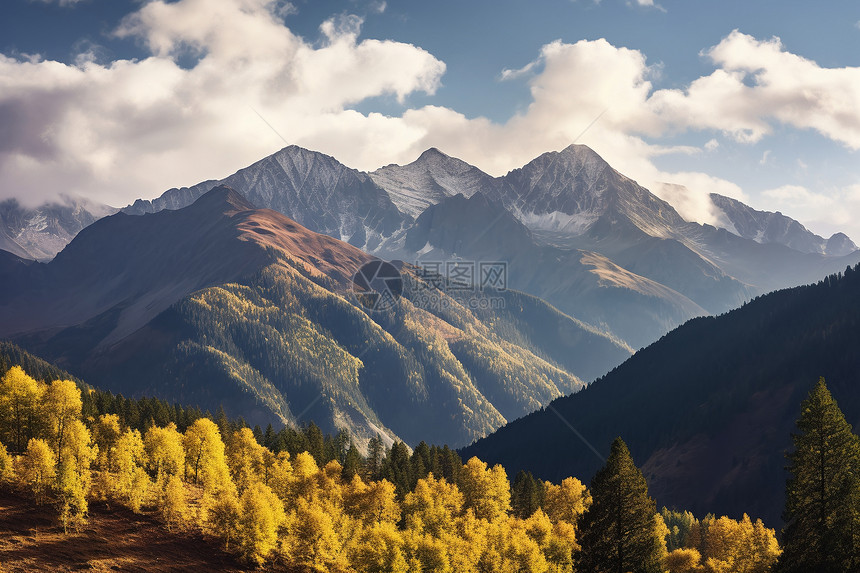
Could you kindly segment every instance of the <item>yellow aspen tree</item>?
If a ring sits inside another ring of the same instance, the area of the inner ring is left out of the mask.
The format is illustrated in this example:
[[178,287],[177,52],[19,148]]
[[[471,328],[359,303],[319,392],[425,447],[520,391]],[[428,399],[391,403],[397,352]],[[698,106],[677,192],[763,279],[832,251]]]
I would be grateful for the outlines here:
[[367,525],[386,522],[395,523],[400,519],[400,509],[396,500],[396,487],[385,479],[365,484],[356,473],[348,484],[343,489],[343,504],[344,512],[351,517],[361,521]]
[[696,548],[680,548],[673,551],[668,554],[665,563],[669,573],[704,573],[705,569],[701,562],[701,554]]
[[310,501],[319,495],[317,477],[320,471],[312,455],[307,452],[301,452],[292,460],[290,482],[286,497],[285,503],[288,507],[292,507],[300,497]]
[[156,481],[162,491],[169,477],[179,475],[185,469],[185,450],[183,444],[183,435],[177,431],[175,424],[171,422],[165,427],[151,426],[147,431],[144,437],[144,448],[146,456],[146,467],[156,476]]
[[122,432],[119,417],[115,414],[103,414],[93,423],[92,430],[92,435],[93,441],[98,447],[98,452],[97,465],[100,470],[109,471],[113,466],[112,456],[117,441]]
[[227,460],[235,485],[240,493],[244,492],[253,482],[263,479],[263,453],[266,449],[258,443],[250,428],[243,428],[233,433],[227,453]]
[[5,421],[0,427],[0,437],[5,437],[6,443],[17,453],[23,452],[30,438],[36,437],[40,418],[39,409],[44,391],[44,385],[31,377],[19,366],[13,366],[0,380],[0,421]]
[[201,503],[201,526],[203,530],[224,540],[226,550],[230,550],[230,544],[238,538],[240,514],[240,503],[235,489],[230,481],[230,487],[224,487],[215,493],[205,493]]
[[573,556],[580,548],[576,540],[576,533],[575,526],[567,521],[559,520],[553,524],[553,530],[550,538],[546,545],[542,550],[547,561],[550,566],[550,571],[557,573],[571,573],[573,570]]
[[99,447],[92,443],[90,431],[80,419],[74,419],[68,425],[62,459],[64,465],[71,467],[78,477],[86,495],[89,495],[91,484],[91,466],[98,457]]
[[540,508],[528,518],[524,520],[517,520],[511,519],[511,522],[517,522],[531,539],[535,541],[541,549],[547,546],[551,538],[553,531],[553,525],[549,517]]
[[186,431],[183,439],[186,455],[186,479],[193,478],[194,483],[202,484],[205,493],[213,493],[232,484],[226,458],[224,443],[217,425],[207,418],[202,418],[195,421]]
[[[415,531],[406,531],[404,547],[410,571],[431,571],[441,573],[454,573],[447,544],[441,539],[427,533],[421,534]],[[500,569],[488,569],[492,571],[503,571]]]
[[569,477],[557,485],[549,482],[544,482],[544,502],[542,508],[552,521],[562,520],[574,525],[591,504],[591,497],[585,485],[575,478]]
[[11,484],[14,478],[14,466],[12,457],[8,453],[7,448],[0,442],[0,487],[5,487],[10,484]]
[[500,465],[488,468],[486,463],[473,456],[463,467],[460,477],[462,491],[466,507],[473,508],[478,518],[486,519],[491,522],[505,517],[511,508],[510,485],[504,468]]
[[505,520],[498,520],[490,524],[488,535],[488,551],[482,556],[480,565],[485,569],[488,565],[492,571],[540,572],[542,573],[548,570],[548,565],[537,543],[528,536],[520,520],[509,519]]
[[44,504],[47,500],[48,494],[56,479],[56,457],[46,441],[36,438],[31,438],[28,443],[26,453],[23,459],[23,470],[22,477],[33,493],[37,504]]
[[60,517],[66,533],[73,527],[77,532],[87,521],[88,504],[87,500],[91,487],[91,464],[97,458],[98,448],[91,443],[90,432],[80,419],[73,419],[68,424],[66,428],[61,460],[58,464],[57,473],[57,488],[59,496],[60,510]]
[[304,496],[297,499],[295,514],[289,520],[288,532],[282,544],[282,550],[287,558],[292,560],[297,564],[325,570],[333,563],[337,562],[337,557],[341,549],[341,541],[336,534],[332,517],[318,503],[309,502]]
[[283,504],[269,487],[258,481],[251,481],[241,497],[240,504],[240,516],[238,526],[238,543],[241,554],[249,562],[259,566],[267,560],[277,546],[278,530],[285,520]]
[[277,461],[277,457],[268,447],[262,447],[262,459],[261,474],[260,478],[263,483],[272,487],[270,483],[274,473],[275,465]]
[[765,526],[761,519],[757,519],[753,524],[752,542],[754,558],[750,570],[751,573],[767,573],[775,566],[782,552],[776,537],[775,530]]
[[430,473],[427,478],[423,478],[418,481],[414,490],[405,496],[403,507],[407,528],[415,530],[420,533],[427,532],[438,537],[446,530],[454,531],[456,527],[456,518],[462,514],[464,507],[464,497],[457,487],[443,479],[437,479]]
[[49,439],[59,463],[62,464],[62,450],[66,440],[69,426],[73,420],[80,418],[82,407],[81,393],[75,382],[68,380],[55,380],[46,389],[43,400],[43,410],[45,419],[48,425]]
[[87,520],[88,505],[86,497],[86,487],[83,482],[81,475],[75,470],[71,464],[65,464],[58,469],[57,480],[57,487],[59,500],[59,516],[66,535],[71,528],[78,532]]
[[332,515],[337,516],[342,513],[343,503],[342,467],[340,463],[335,460],[331,460],[315,475],[317,496],[323,504],[332,508]]
[[167,527],[168,531],[180,530],[184,528],[189,516],[189,512],[184,485],[180,477],[176,474],[170,474],[165,479],[165,485],[161,492],[159,503],[159,509],[162,517]]
[[120,436],[115,447],[116,476],[113,486],[113,491],[118,500],[136,513],[140,512],[141,507],[148,497],[151,484],[149,477],[143,467],[145,456],[144,444],[139,431],[135,429],[129,429]]
[[357,543],[350,553],[349,561],[357,571],[372,573],[409,573],[409,567],[403,550],[404,546],[403,537],[394,524],[389,522],[380,522],[363,529],[359,535]]
[[291,496],[291,487],[293,479],[292,465],[290,462],[290,456],[288,452],[282,451],[277,454],[269,472],[267,483],[284,503],[286,508],[292,507]]

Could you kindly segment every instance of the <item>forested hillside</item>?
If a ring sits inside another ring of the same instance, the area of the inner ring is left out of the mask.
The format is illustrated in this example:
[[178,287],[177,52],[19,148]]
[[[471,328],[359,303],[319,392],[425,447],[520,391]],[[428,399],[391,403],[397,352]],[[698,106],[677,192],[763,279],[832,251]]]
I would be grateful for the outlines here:
[[[257,209],[227,187],[217,187],[187,208],[138,216],[120,214],[100,220],[80,234],[52,263],[22,269],[13,261],[6,261],[15,281],[0,281],[0,332],[99,387],[129,396],[154,396],[215,411],[222,405],[230,416],[243,416],[251,425],[317,423],[330,434],[346,428],[363,449],[375,434],[416,445],[421,439],[460,447],[564,394],[575,392],[599,372],[597,364],[616,364],[631,354],[631,348],[533,297],[510,290],[471,291],[459,299],[430,286],[415,267],[401,268],[409,288],[395,308],[370,313],[351,292],[351,277],[371,257],[351,245],[309,230],[273,210]],[[424,301],[428,292],[436,302]]]
[[[576,477],[550,483],[520,473],[511,485],[505,470],[472,457],[464,465],[453,451],[421,443],[412,453],[401,441],[386,449],[379,439],[372,440],[368,457],[360,456],[348,440],[332,450],[312,426],[302,432],[308,449],[296,453],[264,445],[269,438],[238,423],[218,424],[208,417],[197,418],[181,432],[175,423],[148,423],[143,431],[128,425],[121,414],[86,415],[81,387],[71,380],[38,381],[15,365],[0,375],[0,495],[52,508],[67,537],[87,528],[92,508],[123,507],[152,518],[144,527],[161,527],[172,533],[200,532],[218,539],[224,550],[235,554],[250,567],[309,572],[555,572],[630,570],[640,572],[764,573],[771,570],[781,552],[774,533],[759,520],[706,517],[700,521],[686,512],[658,511],[641,473],[621,438],[615,440],[609,460],[586,488]],[[0,566],[17,570],[23,556],[5,543],[0,515]]]
[[[569,475],[590,476],[601,464],[590,445],[605,456],[615,435],[624,435],[636,460],[641,460],[651,490],[659,503],[687,508],[700,515],[710,512],[738,517],[745,512],[763,517],[767,523],[779,523],[783,507],[782,492],[776,485],[786,481],[784,453],[789,447],[793,422],[799,414],[798,404],[819,377],[824,376],[850,423],[856,427],[860,420],[860,266],[813,284],[764,295],[725,315],[693,319],[634,356],[578,394],[558,399],[545,409],[512,423],[461,452],[466,456],[476,455],[490,463],[502,463],[510,473],[525,469],[547,480]],[[571,424],[585,440],[571,431]]]

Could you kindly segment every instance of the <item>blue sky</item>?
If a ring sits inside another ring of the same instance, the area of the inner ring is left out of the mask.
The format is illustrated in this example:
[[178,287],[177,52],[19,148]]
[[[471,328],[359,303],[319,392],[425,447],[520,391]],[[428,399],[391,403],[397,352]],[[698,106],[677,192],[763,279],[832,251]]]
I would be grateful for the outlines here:
[[[532,3],[484,0],[426,2],[346,0],[341,1],[199,0],[148,2],[117,0],[6,0],[0,10],[0,126],[7,125],[0,149],[0,197],[16,196],[31,204],[65,191],[116,205],[159,194],[165,189],[225,175],[291,142],[328,153],[361,170],[410,161],[431,144],[497,175],[519,166],[540,153],[566,146],[598,115],[605,113],[581,139],[614,165],[675,204],[686,217],[710,223],[719,220],[705,194],[717,191],[740,198],[758,208],[784,211],[824,236],[841,229],[860,241],[860,170],[856,167],[860,132],[860,3],[830,1],[825,9],[808,2],[667,1],[553,0]],[[680,183],[689,189],[680,195],[661,183]]]

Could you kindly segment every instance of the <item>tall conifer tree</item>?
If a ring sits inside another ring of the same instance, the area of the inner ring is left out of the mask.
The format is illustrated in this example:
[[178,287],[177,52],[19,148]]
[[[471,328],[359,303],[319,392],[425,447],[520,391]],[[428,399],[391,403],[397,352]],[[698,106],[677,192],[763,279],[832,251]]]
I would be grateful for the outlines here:
[[581,550],[578,570],[593,573],[658,573],[663,571],[663,563],[666,554],[665,537],[661,537],[656,516],[656,503],[648,494],[645,478],[636,466],[624,441],[619,437],[613,442],[610,455],[604,467],[598,471],[591,483],[592,504],[581,519]]
[[802,404],[800,417],[797,421],[798,433],[793,435],[794,451],[788,454],[790,476],[786,485],[785,529],[783,533],[784,551],[779,563],[779,570],[788,573],[814,571],[821,573],[860,571],[860,541],[858,537],[860,505],[860,442],[821,378]]

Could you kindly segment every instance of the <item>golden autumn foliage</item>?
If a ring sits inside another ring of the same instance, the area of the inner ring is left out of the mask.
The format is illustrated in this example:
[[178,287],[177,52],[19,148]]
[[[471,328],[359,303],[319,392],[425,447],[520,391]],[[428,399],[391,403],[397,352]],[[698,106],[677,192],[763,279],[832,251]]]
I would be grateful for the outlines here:
[[497,520],[505,516],[511,510],[510,495],[510,485],[504,468],[499,464],[489,469],[485,462],[473,457],[464,466],[461,476],[463,494],[466,507],[473,509],[477,517],[493,521]]
[[[0,446],[0,487],[27,488],[39,503],[55,502],[64,530],[79,529],[86,521],[89,500],[94,496],[157,515],[169,531],[196,529],[221,539],[226,550],[236,552],[250,565],[263,566],[274,560],[318,572],[347,573],[475,573],[494,572],[575,573],[584,517],[593,505],[592,492],[576,478],[566,478],[561,483],[537,482],[543,495],[525,512],[512,509],[512,486],[503,467],[491,466],[476,458],[444,468],[438,461],[422,472],[410,468],[420,454],[429,456],[426,444],[413,454],[402,443],[383,460],[385,452],[369,461],[341,458],[348,471],[337,460],[319,463],[308,450],[294,455],[265,448],[251,429],[219,424],[207,418],[194,419],[182,434],[174,424],[148,426],[145,433],[125,426],[115,413],[82,419],[81,392],[72,381],[56,381],[46,386],[14,368],[0,379],[0,437],[14,444],[26,438],[26,448]],[[780,552],[774,532],[758,521],[708,517],[700,521],[689,515],[691,527],[670,532],[660,514],[653,515],[655,546],[667,573],[769,572]],[[397,457],[403,464],[386,479],[374,471]],[[670,554],[665,554],[665,538],[684,537]],[[94,467],[98,472],[96,487],[92,487]]]
[[37,504],[45,503],[48,493],[54,482],[56,474],[56,457],[47,442],[41,439],[31,438],[28,443],[27,449],[22,461],[22,468],[21,477],[33,493]]
[[240,515],[238,525],[238,536],[240,553],[250,562],[261,564],[270,556],[277,546],[279,528],[285,521],[284,505],[268,486],[258,481],[252,481],[242,495],[240,502]]
[[166,478],[166,482],[163,489],[160,493],[159,504],[160,513],[169,531],[185,528],[190,516],[190,512],[186,497],[185,487],[180,477],[175,473]]
[[700,572],[705,573],[764,573],[771,570],[780,555],[780,550],[774,530],[766,528],[760,519],[754,522],[745,514],[740,521],[724,517],[707,516],[704,520],[694,522],[685,542],[685,546],[670,553],[667,558],[667,563],[670,573]]
[[111,488],[113,496],[121,503],[135,512],[139,512],[150,492],[151,482],[143,466],[145,462],[145,453],[143,441],[139,431],[129,429],[118,438],[115,448],[115,455],[114,480]]
[[15,475],[13,458],[9,455],[6,447],[0,442],[0,486],[3,486],[9,483],[11,483]]
[[157,484],[164,484],[170,477],[179,475],[184,471],[186,458],[182,434],[177,431],[175,424],[172,423],[165,427],[152,426],[147,431],[144,437],[144,448],[146,456],[146,467],[155,478]]
[[30,438],[35,437],[41,422],[40,411],[45,385],[28,376],[20,366],[13,366],[0,380],[0,426],[0,438],[15,451],[22,452],[25,448]]

